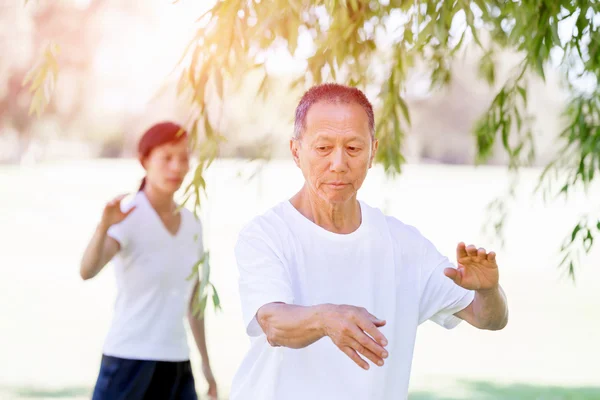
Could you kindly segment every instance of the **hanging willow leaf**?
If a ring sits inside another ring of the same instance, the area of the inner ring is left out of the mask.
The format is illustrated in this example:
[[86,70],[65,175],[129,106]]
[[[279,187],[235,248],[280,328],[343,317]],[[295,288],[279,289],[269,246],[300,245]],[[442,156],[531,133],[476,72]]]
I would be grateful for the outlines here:
[[29,110],[29,115],[35,113],[39,117],[50,102],[58,76],[59,71],[57,58],[60,52],[60,47],[55,43],[50,43],[43,52],[41,59],[28,71],[22,83],[23,86],[30,84],[29,90],[33,95]]

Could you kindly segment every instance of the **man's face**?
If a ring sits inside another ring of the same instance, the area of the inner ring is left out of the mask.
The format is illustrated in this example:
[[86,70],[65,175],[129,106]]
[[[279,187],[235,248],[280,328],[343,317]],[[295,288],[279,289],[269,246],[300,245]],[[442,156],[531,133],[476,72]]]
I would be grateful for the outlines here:
[[369,123],[367,114],[361,106],[355,103],[340,103],[320,102],[311,106],[306,117],[306,127],[300,139],[292,139],[290,143],[292,154],[296,163],[302,171],[309,189],[323,200],[329,203],[343,203],[354,197],[361,186],[372,163],[378,145],[377,141],[372,139],[369,129]]

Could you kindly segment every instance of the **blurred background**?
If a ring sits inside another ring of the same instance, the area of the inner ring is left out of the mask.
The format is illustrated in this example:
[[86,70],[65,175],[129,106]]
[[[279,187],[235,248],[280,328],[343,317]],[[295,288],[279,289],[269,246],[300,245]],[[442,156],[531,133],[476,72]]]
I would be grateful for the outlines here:
[[[79,260],[107,201],[119,193],[135,191],[144,172],[135,159],[137,138],[152,124],[167,118],[184,124],[191,110],[178,94],[177,64],[197,30],[197,18],[214,5],[211,1],[101,0],[22,1],[6,0],[0,3],[0,257],[1,279],[0,399],[89,398],[98,372],[103,340],[108,328],[116,291],[110,265],[96,279],[83,283],[79,276]],[[451,60],[452,80],[441,90],[430,90],[430,76],[416,64],[407,77],[403,91],[412,122],[406,129],[401,151],[405,159],[401,174],[391,175],[379,164],[371,170],[359,197],[419,229],[453,260],[456,243],[462,241],[497,250],[502,284],[509,298],[510,324],[500,332],[483,332],[463,324],[449,332],[429,322],[419,328],[409,399],[600,399],[600,254],[595,247],[575,265],[574,279],[561,263],[561,246],[585,211],[597,208],[598,185],[592,182],[555,201],[545,201],[541,193],[532,194],[543,168],[555,157],[569,95],[559,67],[547,66],[544,81],[533,76],[528,80],[528,107],[536,143],[536,160],[519,170],[520,180],[504,209],[504,232],[499,236],[492,227],[498,216],[489,211],[488,204],[505,194],[515,175],[507,169],[509,158],[500,143],[484,164],[474,165],[477,153],[473,128],[500,88],[479,79],[481,52],[473,50]],[[300,40],[294,56],[281,49],[270,52],[264,61],[270,77],[269,96],[256,97],[263,75],[250,71],[240,87],[229,87],[220,104],[219,130],[226,138],[213,165],[205,173],[208,191],[201,210],[207,247],[211,253],[213,280],[221,295],[222,312],[206,311],[209,353],[222,398],[226,400],[233,376],[249,344],[242,325],[233,248],[239,230],[251,218],[296,193],[304,180],[288,155],[288,141],[292,133],[294,109],[304,89],[287,87],[308,65],[297,60],[314,53],[309,40]],[[29,113],[33,95],[23,81],[51,39],[60,45],[59,74],[49,104],[39,116]],[[495,56],[497,82],[502,82],[520,55],[503,48]],[[199,393],[206,391],[196,351],[191,352]],[[377,92],[366,91],[376,104]]]

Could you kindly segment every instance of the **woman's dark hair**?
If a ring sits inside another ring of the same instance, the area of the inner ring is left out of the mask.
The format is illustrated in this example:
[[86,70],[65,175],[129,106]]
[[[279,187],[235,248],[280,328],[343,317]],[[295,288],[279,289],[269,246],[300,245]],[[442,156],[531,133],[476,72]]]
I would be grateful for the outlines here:
[[[138,146],[138,152],[140,160],[142,160],[149,156],[153,149],[167,143],[177,142],[187,137],[187,133],[180,125],[170,122],[162,122],[154,125],[146,131],[139,141]],[[138,190],[139,191],[144,189],[146,182],[146,177],[144,177]]]

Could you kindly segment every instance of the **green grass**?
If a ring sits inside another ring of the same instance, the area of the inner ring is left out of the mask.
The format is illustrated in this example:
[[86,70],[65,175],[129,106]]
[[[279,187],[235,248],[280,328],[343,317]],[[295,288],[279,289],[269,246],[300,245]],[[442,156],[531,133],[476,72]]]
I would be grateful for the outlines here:
[[519,400],[600,400],[600,386],[594,387],[565,387],[540,385],[518,384],[503,385],[484,381],[461,381],[459,384],[461,394],[449,393],[442,393],[438,390],[430,392],[425,391],[411,392],[409,395],[409,400],[462,400],[466,399],[489,400],[510,400],[514,399]]
[[[440,389],[433,391],[418,391],[409,393],[409,400],[517,400],[600,400],[600,386],[594,387],[570,387],[518,384],[505,385],[483,381],[461,381],[451,389]],[[52,389],[35,387],[0,387],[0,398],[7,400],[44,399],[61,399],[65,400],[76,399],[86,399],[90,397],[92,388],[88,387],[69,387]]]
[[26,387],[0,387],[0,398],[8,400],[11,399],[59,399],[90,398],[91,396],[92,388],[88,387],[76,387],[54,388]]

